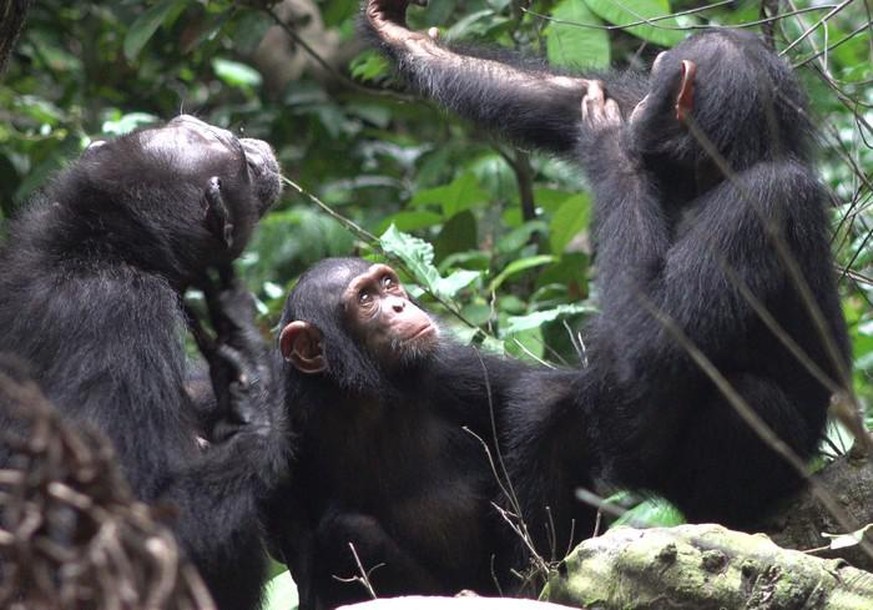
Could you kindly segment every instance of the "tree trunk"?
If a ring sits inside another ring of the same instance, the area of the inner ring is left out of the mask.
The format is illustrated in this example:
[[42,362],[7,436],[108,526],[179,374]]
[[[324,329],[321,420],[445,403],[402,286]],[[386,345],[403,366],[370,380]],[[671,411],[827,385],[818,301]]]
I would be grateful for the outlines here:
[[730,608],[753,608],[757,610],[789,610],[796,609],[861,610],[873,607],[873,574],[851,567],[844,560],[827,560],[779,547],[766,536],[734,532],[717,525],[705,524],[641,530],[621,526],[579,545],[549,582],[543,597],[554,602],[585,608],[626,610],[659,608],[704,610]]
[[7,59],[16,42],[24,24],[26,13],[32,3],[32,0],[0,0],[0,74],[5,68]]

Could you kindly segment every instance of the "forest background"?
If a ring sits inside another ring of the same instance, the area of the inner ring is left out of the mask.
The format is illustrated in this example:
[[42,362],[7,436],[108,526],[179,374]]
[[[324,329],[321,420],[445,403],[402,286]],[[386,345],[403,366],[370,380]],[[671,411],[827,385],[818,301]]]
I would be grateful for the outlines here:
[[[186,112],[244,135],[265,139],[273,145],[289,183],[280,203],[269,212],[239,264],[239,271],[258,298],[260,322],[266,337],[272,332],[288,290],[306,267],[324,257],[342,255],[385,256],[402,267],[417,296],[438,312],[461,338],[516,357],[573,365],[585,356],[578,332],[597,307],[596,270],[588,237],[591,203],[583,176],[573,164],[513,147],[405,92],[385,61],[365,46],[357,30],[359,0],[284,0],[280,2],[183,0],[92,2],[43,0],[32,5],[25,28],[0,82],[0,227],[54,173],[95,138],[117,134]],[[873,147],[873,32],[871,8],[864,0],[826,1],[538,0],[431,0],[429,6],[408,11],[413,28],[439,27],[445,38],[501,45],[522,53],[540,55],[565,68],[646,68],[657,52],[708,26],[743,27],[768,34],[807,87],[818,135],[820,173],[833,192],[832,225],[840,287],[854,348],[855,389],[865,406],[873,399]]]

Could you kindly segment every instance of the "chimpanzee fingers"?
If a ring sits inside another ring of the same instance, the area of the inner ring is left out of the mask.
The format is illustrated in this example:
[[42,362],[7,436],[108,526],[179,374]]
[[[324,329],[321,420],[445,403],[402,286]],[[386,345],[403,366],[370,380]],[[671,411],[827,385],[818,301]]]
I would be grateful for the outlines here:
[[[410,0],[371,0],[367,3],[366,12],[366,16],[374,26],[380,31],[385,26],[391,24],[406,26],[406,18],[405,16]],[[422,6],[427,3],[420,0],[411,0],[414,3]]]
[[216,353],[226,371],[228,385],[237,384],[243,389],[247,387],[252,377],[252,371],[245,357],[240,351],[222,343],[217,345],[216,349]]
[[607,125],[616,125],[620,124],[622,119],[619,107],[616,101],[612,99],[607,99],[604,108],[604,118]]
[[437,41],[438,31],[434,28],[430,28],[427,33],[415,32],[408,29],[406,19],[406,12],[409,5],[414,4],[421,6],[427,6],[427,0],[369,0],[364,13],[369,24],[380,38],[389,45],[402,45],[408,43],[412,44]]
[[[226,342],[241,326],[250,325],[254,310],[253,299],[246,289],[236,278],[231,264],[214,267],[214,274],[206,274],[197,283],[197,287],[202,290],[210,321],[219,341]],[[228,297],[228,293],[236,295],[237,304],[233,299]]]
[[221,180],[216,176],[212,176],[209,180],[204,193],[205,211],[205,223],[207,228],[213,235],[224,243],[228,248],[232,247],[234,226],[230,219],[228,208],[224,201],[221,190]]
[[595,104],[599,106],[602,106],[604,102],[604,90],[602,81],[596,80],[589,80],[585,97],[590,100]]
[[229,332],[225,340],[238,349],[245,349],[251,347],[253,342],[259,344],[261,340],[254,321],[256,311],[254,297],[238,279],[234,278],[228,287],[218,293],[216,301],[217,307],[216,315]]
[[582,120],[587,123],[595,123],[598,115],[604,103],[604,97],[602,83],[596,80],[589,80],[587,84],[587,88],[581,104]]
[[266,415],[265,411],[261,408],[264,404],[264,400],[258,400],[257,393],[254,389],[258,382],[258,379],[250,379],[246,385],[239,382],[230,383],[229,390],[230,396],[232,397],[231,410],[234,417],[240,423],[247,426],[254,425],[269,425],[269,419]]
[[581,108],[582,120],[590,129],[602,129],[621,124],[621,115],[617,102],[610,98],[606,98],[602,82],[595,80],[589,80],[587,86],[586,94],[582,98]]
[[188,327],[197,345],[199,350],[208,361],[213,357],[217,349],[215,341],[207,332],[193,310],[186,304],[183,307]]
[[268,426],[272,423],[269,406],[274,401],[270,390],[272,382],[271,370],[268,365],[259,366],[256,361],[252,361],[243,353],[227,345],[220,345],[218,351],[227,366],[225,370],[228,374],[222,389],[215,388],[216,394],[220,391],[226,400],[225,406],[228,421],[244,425]]

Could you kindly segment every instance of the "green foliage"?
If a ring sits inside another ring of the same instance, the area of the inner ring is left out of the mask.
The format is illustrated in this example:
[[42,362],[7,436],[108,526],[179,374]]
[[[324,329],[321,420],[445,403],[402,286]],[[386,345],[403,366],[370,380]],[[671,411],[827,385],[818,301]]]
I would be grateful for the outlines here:
[[681,28],[677,18],[667,17],[672,13],[669,0],[623,0],[619,2],[608,0],[585,0],[591,11],[608,23],[621,27],[625,31],[646,41],[668,48],[676,45],[686,37],[686,31]]
[[131,25],[124,39],[123,48],[125,57],[129,60],[134,60],[143,48],[162,25],[171,25],[184,9],[186,3],[182,0],[165,0],[156,4],[139,15]]
[[[126,132],[156,118],[166,119],[184,111],[273,144],[286,175],[306,186],[337,213],[380,237],[373,241],[353,233],[306,198],[288,189],[281,203],[267,215],[239,267],[261,301],[265,333],[276,322],[285,294],[302,270],[325,255],[385,255],[402,266],[425,300],[443,313],[458,336],[519,357],[574,363],[579,359],[575,335],[596,307],[596,281],[588,237],[592,203],[574,165],[536,154],[522,154],[432,107],[388,92],[396,83],[384,58],[360,47],[356,36],[357,0],[327,0],[311,5],[317,19],[301,18],[288,26],[299,35],[322,19],[324,26],[306,39],[330,70],[297,45],[256,50],[273,17],[256,2],[166,0],[74,3],[47,0],[35,4],[0,88],[0,224],[67,160],[75,157],[92,138]],[[821,169],[839,204],[834,210],[835,248],[843,271],[841,286],[854,343],[856,391],[865,399],[873,398],[870,380],[873,370],[873,250],[870,175],[873,159],[870,29],[862,2],[833,14],[802,1],[797,13],[783,15],[776,25],[777,44],[795,66],[810,93],[814,116],[821,129]],[[688,35],[690,26],[754,23],[759,19],[760,1],[743,0],[680,16],[676,11],[702,7],[702,3],[655,0],[536,0],[528,5],[502,0],[443,1],[408,10],[414,27],[438,26],[451,38],[501,45],[523,53],[545,54],[552,63],[569,67],[639,66]],[[519,167],[533,176],[534,214],[520,210]],[[264,52],[278,53],[279,64],[264,63]],[[282,81],[276,65],[297,70]]]
[[460,270],[454,271],[449,277],[441,277],[439,272],[433,264],[434,256],[434,249],[431,244],[421,239],[400,232],[392,225],[379,239],[379,246],[386,255],[396,257],[420,284],[432,295],[437,299],[444,302],[452,300],[461,290],[480,277],[480,272],[474,271]]
[[[573,335],[597,304],[589,301],[593,279],[587,234],[592,204],[575,167],[543,156],[524,157],[426,104],[412,104],[385,93],[386,85],[398,87],[384,58],[355,44],[357,0],[327,0],[312,7],[325,24],[307,39],[320,59],[291,44],[280,64],[302,66],[289,81],[281,81],[256,48],[275,18],[260,3],[159,1],[72,4],[49,0],[34,7],[0,93],[0,209],[7,216],[94,137],[119,134],[182,110],[273,143],[287,175],[298,178],[338,213],[382,238],[372,244],[353,235],[309,201],[290,192],[268,216],[240,264],[262,301],[266,327],[277,317],[284,293],[303,269],[323,256],[379,251],[400,262],[458,328],[473,326],[470,335],[512,352],[523,342],[525,356],[572,363],[579,358]],[[853,272],[844,281],[846,310],[855,338],[856,388],[865,397],[871,394],[868,378],[873,371],[873,338],[868,268],[873,260],[873,245],[868,237],[870,191],[861,172],[873,163],[871,148],[863,144],[867,129],[854,110],[872,102],[870,90],[869,34],[857,29],[864,12],[851,6],[810,28],[825,11],[783,16],[776,31],[797,43],[787,56],[796,63],[819,63],[819,70],[800,69],[817,114],[825,118],[822,173],[843,204],[834,214],[839,261]],[[551,62],[573,68],[636,64],[686,36],[690,25],[749,23],[758,19],[758,4],[750,1],[676,13],[699,5],[658,0],[541,0],[523,9],[505,0],[449,1],[407,11],[414,27],[440,26],[448,37],[512,47],[523,53],[544,53]],[[534,178],[534,217],[519,208],[518,168],[526,166]],[[313,19],[290,22],[291,30],[303,34]],[[838,40],[827,55],[816,56],[822,45]],[[331,49],[316,44],[329,38],[336,42]],[[836,81],[821,80],[822,66]]]
[[295,610],[298,606],[299,600],[296,587],[289,572],[285,570],[269,580],[265,588],[262,606],[263,610]]
[[562,0],[555,7],[551,14],[553,21],[547,26],[545,33],[547,40],[547,56],[551,64],[571,67],[604,68],[610,66],[610,47],[607,31],[599,27],[584,28],[581,24],[596,26],[603,24],[583,0]]

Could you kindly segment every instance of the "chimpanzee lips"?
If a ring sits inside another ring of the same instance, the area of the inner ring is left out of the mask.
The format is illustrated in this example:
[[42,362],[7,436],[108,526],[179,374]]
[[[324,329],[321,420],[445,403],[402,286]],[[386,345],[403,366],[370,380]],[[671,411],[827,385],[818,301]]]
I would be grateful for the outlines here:
[[412,335],[409,338],[409,340],[414,340],[419,338],[428,334],[437,334],[437,328],[435,324],[430,323],[423,326]]

